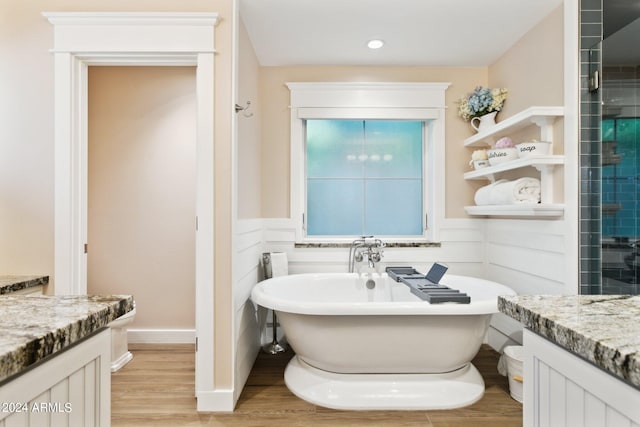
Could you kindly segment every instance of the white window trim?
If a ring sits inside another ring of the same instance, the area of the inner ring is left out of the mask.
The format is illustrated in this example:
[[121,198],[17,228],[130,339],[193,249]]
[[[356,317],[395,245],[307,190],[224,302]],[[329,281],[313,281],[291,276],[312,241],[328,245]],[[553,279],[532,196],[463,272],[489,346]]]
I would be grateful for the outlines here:
[[306,237],[303,227],[303,215],[305,211],[305,144],[304,119],[390,119],[429,120],[424,137],[441,143],[427,144],[424,159],[424,167],[427,172],[423,203],[423,213],[428,212],[427,227],[422,236],[406,236],[386,239],[401,242],[435,242],[439,241],[439,228],[444,216],[445,162],[445,92],[451,83],[404,83],[290,82],[286,84],[291,93],[291,141],[290,210],[292,220],[295,226],[297,243],[324,242],[343,242],[352,240],[351,237]]

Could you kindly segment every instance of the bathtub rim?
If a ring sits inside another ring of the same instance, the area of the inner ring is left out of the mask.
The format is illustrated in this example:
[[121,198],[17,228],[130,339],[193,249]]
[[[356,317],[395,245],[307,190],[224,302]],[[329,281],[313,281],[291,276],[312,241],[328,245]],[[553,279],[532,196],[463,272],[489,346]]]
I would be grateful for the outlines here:
[[[433,304],[415,297],[415,301],[375,302],[315,302],[286,299],[281,296],[266,293],[264,287],[271,286],[279,280],[294,280],[306,277],[313,278],[332,276],[347,277],[358,277],[358,273],[302,273],[268,279],[256,284],[251,293],[251,300],[256,304],[272,310],[297,314],[320,315],[482,315],[498,313],[497,302],[499,295],[516,295],[516,292],[504,285],[491,281],[470,276],[454,275],[447,274],[447,278],[454,281],[462,279],[474,280],[487,285],[493,292],[479,300],[472,296],[470,304],[445,303]],[[392,286],[405,286],[404,284],[396,283]],[[384,272],[381,277],[388,276]]]

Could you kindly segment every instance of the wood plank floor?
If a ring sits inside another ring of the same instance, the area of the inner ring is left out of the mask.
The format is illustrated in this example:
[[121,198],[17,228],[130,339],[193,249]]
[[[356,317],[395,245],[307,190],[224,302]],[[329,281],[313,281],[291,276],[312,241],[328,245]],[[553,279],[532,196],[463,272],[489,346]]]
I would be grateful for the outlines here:
[[260,354],[233,413],[197,413],[194,392],[194,376],[195,360],[193,346],[185,345],[139,345],[130,347],[135,358],[118,372],[112,375],[112,426],[119,426],[351,426],[424,426],[447,427],[452,426],[497,427],[522,425],[522,405],[510,398],[508,392],[507,379],[496,372],[498,354],[487,346],[483,346],[473,362],[485,379],[486,389],[484,397],[477,403],[465,408],[442,411],[339,411],[316,406],[299,399],[286,388],[283,378],[284,368],[292,355],[290,351],[277,356]]

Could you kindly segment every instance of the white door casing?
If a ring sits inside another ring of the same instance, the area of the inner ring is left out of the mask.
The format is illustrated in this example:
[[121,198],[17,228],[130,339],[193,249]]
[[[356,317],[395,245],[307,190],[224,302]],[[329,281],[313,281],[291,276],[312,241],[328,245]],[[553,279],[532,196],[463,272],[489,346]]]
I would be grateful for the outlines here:
[[196,244],[196,335],[198,339],[198,350],[196,354],[196,396],[213,390],[213,348],[214,212],[214,29],[219,17],[216,13],[164,13],[47,12],[42,13],[54,27],[55,89],[55,133],[54,137],[55,191],[54,283],[56,295],[86,294],[87,199],[88,139],[87,131],[88,65],[129,66],[196,66],[197,128],[196,215],[197,219]]

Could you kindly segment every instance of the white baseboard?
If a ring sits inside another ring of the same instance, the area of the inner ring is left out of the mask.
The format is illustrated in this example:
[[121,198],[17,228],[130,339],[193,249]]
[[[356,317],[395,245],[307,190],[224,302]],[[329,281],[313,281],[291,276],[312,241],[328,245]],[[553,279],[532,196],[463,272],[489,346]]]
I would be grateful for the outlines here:
[[195,329],[128,329],[127,334],[128,342],[138,344],[195,344]]
[[232,389],[223,389],[225,390],[201,391],[197,392],[197,412],[233,412],[234,408],[234,393]]

